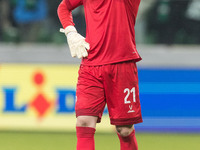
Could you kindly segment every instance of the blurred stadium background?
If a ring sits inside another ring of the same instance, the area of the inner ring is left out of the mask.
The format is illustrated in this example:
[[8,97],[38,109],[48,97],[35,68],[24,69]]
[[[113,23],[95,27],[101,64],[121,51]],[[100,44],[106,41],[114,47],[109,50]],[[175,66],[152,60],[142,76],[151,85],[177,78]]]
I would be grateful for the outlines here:
[[[76,142],[75,129],[75,118],[74,111],[77,74],[79,66],[80,60],[71,58],[67,45],[65,36],[58,32],[61,25],[58,20],[56,10],[61,0],[0,0],[0,140],[0,149],[3,150],[68,150],[75,149]],[[137,20],[136,28],[136,34],[137,48],[143,59],[139,64],[138,62],[140,94],[144,123],[136,125],[138,142],[140,150],[200,150],[200,143],[200,44],[200,0],[142,0]],[[119,143],[113,127],[109,125],[108,113],[106,109],[103,118],[102,123],[97,126],[96,141],[96,149],[114,150],[119,149]],[[73,11],[74,21],[79,32],[85,36],[85,31],[84,12],[82,7]]]

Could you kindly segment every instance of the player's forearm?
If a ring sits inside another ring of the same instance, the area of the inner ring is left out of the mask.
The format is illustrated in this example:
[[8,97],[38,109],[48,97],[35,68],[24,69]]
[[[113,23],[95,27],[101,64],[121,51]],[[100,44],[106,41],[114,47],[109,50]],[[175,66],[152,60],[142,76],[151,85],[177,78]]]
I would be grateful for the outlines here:
[[[79,34],[74,26],[71,10],[74,9],[70,6],[68,6],[68,3],[64,0],[63,0],[58,7],[57,13],[61,23],[64,29],[59,30],[64,33],[66,33],[65,34],[67,38],[68,43],[71,54],[72,57],[76,57],[80,58],[87,57],[88,55],[87,49],[88,51],[90,48],[90,47],[89,43],[86,42],[84,37]],[[78,2],[77,4],[79,4]],[[72,9],[69,9],[70,8]]]
[[59,19],[64,29],[68,26],[74,26],[72,15],[71,10],[68,9],[67,5],[64,0],[63,0],[58,7],[57,12]]

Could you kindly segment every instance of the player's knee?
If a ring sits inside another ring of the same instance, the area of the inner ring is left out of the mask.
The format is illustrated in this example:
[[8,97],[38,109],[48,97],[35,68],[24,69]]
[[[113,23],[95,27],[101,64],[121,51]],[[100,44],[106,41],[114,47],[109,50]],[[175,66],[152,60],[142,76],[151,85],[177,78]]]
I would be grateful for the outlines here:
[[119,134],[124,137],[125,137],[131,134],[131,133],[134,129],[134,126],[132,125],[125,125],[123,126],[116,126],[116,129]]
[[78,118],[77,116],[77,121],[76,126],[83,127],[91,127],[95,128],[96,126],[97,118],[96,117],[88,116],[79,116]]
[[89,125],[88,121],[87,121],[83,119],[78,119],[76,125],[82,127],[87,127]]

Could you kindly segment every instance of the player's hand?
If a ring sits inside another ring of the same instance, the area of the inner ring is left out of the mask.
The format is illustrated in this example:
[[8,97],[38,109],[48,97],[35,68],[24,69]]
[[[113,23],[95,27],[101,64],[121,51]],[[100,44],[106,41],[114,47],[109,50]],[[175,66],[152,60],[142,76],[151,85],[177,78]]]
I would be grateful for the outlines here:
[[71,55],[72,57],[76,57],[80,58],[87,57],[88,55],[87,49],[88,51],[90,48],[90,47],[89,43],[86,42],[84,37],[78,33],[77,32],[74,26],[69,26],[64,29],[61,29],[60,32],[64,32],[67,38],[68,44],[70,49]]

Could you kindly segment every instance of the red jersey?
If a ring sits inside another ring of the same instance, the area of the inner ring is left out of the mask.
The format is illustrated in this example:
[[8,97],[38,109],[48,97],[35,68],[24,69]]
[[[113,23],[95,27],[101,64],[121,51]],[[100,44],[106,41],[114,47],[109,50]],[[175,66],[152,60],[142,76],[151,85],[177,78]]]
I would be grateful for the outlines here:
[[88,52],[88,57],[82,59],[82,65],[100,65],[114,63],[131,60],[139,61],[141,58],[138,53],[136,48],[135,37],[135,32],[134,28],[140,2],[140,0],[63,0],[63,1],[58,8],[58,15],[63,26],[65,29],[69,25],[74,25],[71,18],[71,11],[75,8],[81,5],[85,6],[84,7],[86,24],[86,40],[90,45],[90,49]]

